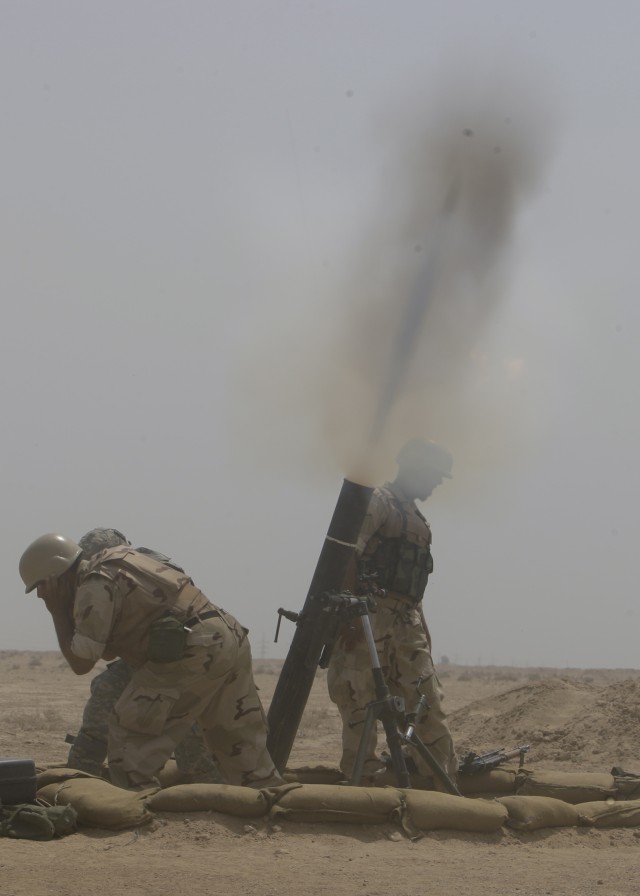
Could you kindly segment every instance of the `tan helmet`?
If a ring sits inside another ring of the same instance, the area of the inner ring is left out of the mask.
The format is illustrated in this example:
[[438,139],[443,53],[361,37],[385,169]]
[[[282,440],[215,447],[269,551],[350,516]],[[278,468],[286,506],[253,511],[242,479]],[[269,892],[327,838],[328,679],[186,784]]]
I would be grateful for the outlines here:
[[444,447],[432,441],[419,438],[411,438],[402,448],[397,457],[397,462],[401,467],[412,468],[427,466],[432,468],[444,478],[452,478],[452,465],[453,461],[451,453]]
[[53,533],[48,533],[35,540],[24,552],[19,563],[19,573],[26,587],[25,593],[31,592],[41,582],[52,577],[57,578],[70,568],[83,551],[76,542],[61,535]]

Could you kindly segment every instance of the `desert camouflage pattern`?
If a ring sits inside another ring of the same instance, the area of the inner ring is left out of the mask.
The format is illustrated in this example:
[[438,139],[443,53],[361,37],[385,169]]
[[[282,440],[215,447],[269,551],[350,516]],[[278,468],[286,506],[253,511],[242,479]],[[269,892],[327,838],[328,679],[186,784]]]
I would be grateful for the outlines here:
[[[108,758],[110,779],[116,785],[131,789],[143,789],[154,785],[159,771],[197,723],[215,764],[228,783],[259,787],[282,783],[266,748],[267,722],[253,679],[251,653],[246,630],[224,610],[214,607],[185,574],[129,547],[116,547],[102,552],[80,565],[74,607],[75,633],[92,645],[106,644],[105,653],[115,653],[134,667],[132,675],[108,718]],[[147,661],[148,627],[168,612],[183,622],[189,622],[186,651],[180,660],[162,663]]]
[[[397,485],[385,482],[385,485],[375,490],[369,505],[358,540],[357,548],[359,572],[377,572],[379,585],[397,597],[406,596],[411,603],[421,599],[427,581],[422,579],[422,587],[416,590],[410,588],[411,594],[402,590],[401,582],[408,583],[422,578],[421,570],[400,568],[394,572],[381,566],[381,562],[384,555],[385,544],[390,540],[399,540],[418,549],[419,553],[429,558],[432,567],[430,552],[432,537],[430,526],[413,501],[407,498]],[[395,579],[395,586],[386,579]]]
[[120,697],[109,720],[109,768],[111,780],[115,785],[131,789],[143,789],[154,785],[156,777],[166,760],[187,735],[193,723],[197,722],[215,763],[226,783],[255,787],[271,786],[283,783],[266,748],[267,728],[266,719],[253,678],[251,652],[245,630],[230,616],[220,610],[220,615],[199,623],[188,638],[193,642],[180,661],[163,664],[149,662],[134,671],[131,680]]
[[[108,734],[108,719],[116,703],[130,682],[133,671],[122,659],[109,664],[106,669],[91,680],[90,696],[84,708],[81,727],[70,749],[67,761],[68,766],[98,776],[102,775],[107,754]],[[175,759],[178,769],[190,783],[218,783],[222,780],[198,728],[195,724],[183,740],[175,748]]]
[[[440,765],[452,777],[456,777],[457,761],[450,731],[441,705],[443,696],[440,684],[436,674],[419,612],[400,601],[378,601],[376,611],[370,614],[372,629],[381,665],[392,694],[403,697],[408,712],[415,707],[420,693],[427,697],[429,711],[416,729],[418,736],[429,748]],[[370,659],[366,643],[361,639],[354,640],[347,650],[343,644],[335,650],[328,671],[328,685],[330,698],[338,707],[342,720],[342,754],[340,766],[345,775],[350,776],[360,743],[367,706],[375,697]],[[374,775],[385,766],[376,754],[377,734],[373,731],[367,749],[364,770],[365,776]],[[433,779],[433,773],[416,752],[411,751],[420,776],[426,780],[432,779],[434,788],[440,787]]]
[[[381,665],[391,693],[404,698],[407,711],[414,709],[419,697],[417,686],[420,679],[419,691],[427,697],[429,710],[416,731],[445,771],[452,777],[457,773],[457,760],[451,736],[442,707],[443,694],[432,660],[429,635],[422,613],[422,603],[409,600],[406,595],[387,591],[384,596],[376,598],[376,608],[370,614],[372,629]],[[370,658],[359,619],[355,619],[344,627],[333,652],[327,678],[330,698],[338,707],[343,722],[341,770],[350,777],[360,742],[367,706],[375,697]],[[386,483],[374,491],[360,534],[356,551],[359,568],[366,567],[366,560],[376,553],[383,539],[406,537],[409,542],[430,548],[432,538],[430,526],[417,508],[394,484]],[[374,775],[384,767],[377,754],[377,733],[373,731],[366,752],[365,775]],[[439,788],[431,770],[414,750],[414,759],[420,776]]]
[[[97,527],[84,534],[78,542],[83,551],[84,558],[87,559],[100,552],[109,548],[125,545],[130,546],[131,542],[118,529]],[[144,553],[158,561],[169,565],[180,572],[184,572],[183,568],[174,563],[170,557],[162,553],[147,547],[139,546],[134,549],[140,553]]]
[[414,501],[409,499],[396,484],[388,482],[374,490],[358,537],[357,552],[360,557],[372,554],[381,538],[398,538],[405,528],[408,539],[429,546],[432,542],[432,535],[430,527],[424,516],[418,509]]
[[209,601],[182,570],[159,561],[149,554],[138,552],[125,545],[102,551],[80,564],[76,584],[76,598],[74,604],[75,641],[84,640],[104,646],[100,652],[118,656],[135,668],[141,666],[147,659],[149,626],[169,612],[181,620],[186,620],[211,608]]
[[[70,749],[67,762],[67,766],[98,775],[102,774],[107,754],[108,718],[115,704],[130,681],[133,670],[125,661],[118,660],[109,664],[106,669],[92,679],[89,698],[83,712],[82,724]],[[183,741],[175,749],[175,759],[179,770],[190,782],[207,783],[217,783],[222,780],[196,724],[194,725]],[[130,544],[125,535],[116,529],[98,527],[84,534],[78,542],[86,558],[109,548]],[[167,556],[146,548],[136,548],[140,552],[146,553],[161,562],[171,562]]]

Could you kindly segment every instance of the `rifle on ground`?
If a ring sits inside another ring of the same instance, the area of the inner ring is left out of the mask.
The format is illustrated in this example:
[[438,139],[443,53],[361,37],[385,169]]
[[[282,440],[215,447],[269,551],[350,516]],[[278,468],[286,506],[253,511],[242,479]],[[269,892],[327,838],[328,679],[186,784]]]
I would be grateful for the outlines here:
[[478,754],[471,751],[462,756],[459,763],[458,774],[463,775],[473,775],[482,773],[496,768],[511,759],[519,757],[519,767],[523,767],[525,754],[530,750],[529,745],[521,745],[507,751],[503,748],[482,754]]

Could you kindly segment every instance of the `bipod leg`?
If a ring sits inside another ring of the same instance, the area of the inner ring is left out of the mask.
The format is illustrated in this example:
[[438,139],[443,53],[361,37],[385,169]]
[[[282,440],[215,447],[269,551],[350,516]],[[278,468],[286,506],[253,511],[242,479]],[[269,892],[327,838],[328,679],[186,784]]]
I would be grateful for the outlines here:
[[363,729],[350,780],[350,784],[357,787],[361,782],[367,750],[371,734],[375,726],[378,716],[375,703],[372,703],[367,706],[367,713],[363,725]]
[[440,765],[430,750],[417,735],[414,730],[409,736],[403,737],[404,742],[414,747],[422,758],[429,766],[439,780],[450,794],[458,796],[462,795],[453,781]]
[[411,788],[411,781],[406,762],[405,756],[402,750],[403,741],[398,724],[398,717],[405,707],[401,698],[393,697],[389,691],[382,670],[373,668],[374,680],[379,678],[380,682],[377,688],[386,692],[385,698],[380,717],[384,730],[398,786],[404,788]]
[[368,744],[375,722],[379,717],[383,726],[398,786],[404,788],[411,788],[410,777],[402,749],[403,739],[399,729],[398,720],[404,709],[403,701],[399,698],[392,696],[388,688],[380,662],[374,640],[366,600],[359,600],[358,608],[370,656],[376,699],[368,705],[364,727],[350,783],[356,785],[360,783]]

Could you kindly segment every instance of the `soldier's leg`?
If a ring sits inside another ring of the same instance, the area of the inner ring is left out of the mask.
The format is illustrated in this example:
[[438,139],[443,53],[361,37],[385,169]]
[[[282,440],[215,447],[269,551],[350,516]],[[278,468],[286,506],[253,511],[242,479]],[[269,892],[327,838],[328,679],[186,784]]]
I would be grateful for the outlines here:
[[176,764],[180,772],[191,783],[221,783],[223,779],[212,758],[210,750],[206,744],[199,726],[194,724],[185,737],[176,747],[174,752]]
[[[366,644],[364,636],[351,638],[348,644],[339,639],[333,652],[327,675],[327,682],[330,699],[337,705],[342,721],[342,753],[340,761],[340,768],[345,775],[350,778],[363,735],[367,706],[374,699],[374,692],[371,662]],[[363,775],[367,777],[379,771],[385,766],[376,754],[377,738],[377,724],[374,724],[367,742]],[[360,620],[355,620],[357,625],[361,626]]]
[[[132,670],[122,659],[109,664],[106,669],[92,680],[90,688],[91,693],[83,713],[82,725],[69,752],[67,765],[100,776],[107,753],[108,731],[108,718],[114,706],[131,680]],[[175,747],[175,757],[178,768],[194,782],[215,783],[222,781],[198,728],[194,725],[188,732],[183,741]]]
[[[420,694],[425,694],[429,709],[415,731],[442,768],[450,777],[455,778],[457,770],[457,760],[451,735],[442,706],[443,693],[434,666],[422,624],[414,610],[408,610],[397,613],[393,631],[393,636],[388,649],[388,682],[391,692],[403,696],[407,711],[411,711],[416,705]],[[413,749],[412,753],[419,771],[426,779],[433,778],[433,772],[425,761]],[[440,789],[441,785],[435,780],[433,785]]]
[[208,746],[216,750],[214,760],[231,783],[246,783],[256,786],[281,782],[266,749],[266,722],[252,677],[250,651],[245,636],[242,650],[241,628],[237,630],[220,616],[199,623],[197,634],[198,646],[188,647],[183,660],[166,664],[150,663],[137,669],[109,719],[109,768],[113,784],[132,789],[141,789],[155,785],[155,777],[178,744],[185,738],[194,722],[198,721]]
[[184,661],[171,664],[171,673],[163,674],[162,670],[157,671],[159,664],[148,664],[135,670],[130,683],[116,704],[109,720],[108,761],[111,782],[117,786],[129,789],[144,789],[158,784],[156,776],[190,730],[203,701],[202,695],[192,693],[180,678],[176,667],[184,665]]
[[107,753],[108,729],[108,716],[131,679],[132,670],[122,659],[109,664],[105,670],[93,678],[90,687],[90,696],[84,708],[81,726],[69,751],[67,762],[69,767],[81,770],[100,776]]
[[211,698],[198,720],[206,741],[212,752],[214,761],[228,782],[234,784],[255,787],[273,786],[283,783],[267,749],[267,726],[266,717],[254,682],[250,646],[245,634],[236,645],[236,653],[232,667],[223,677],[211,682]]

